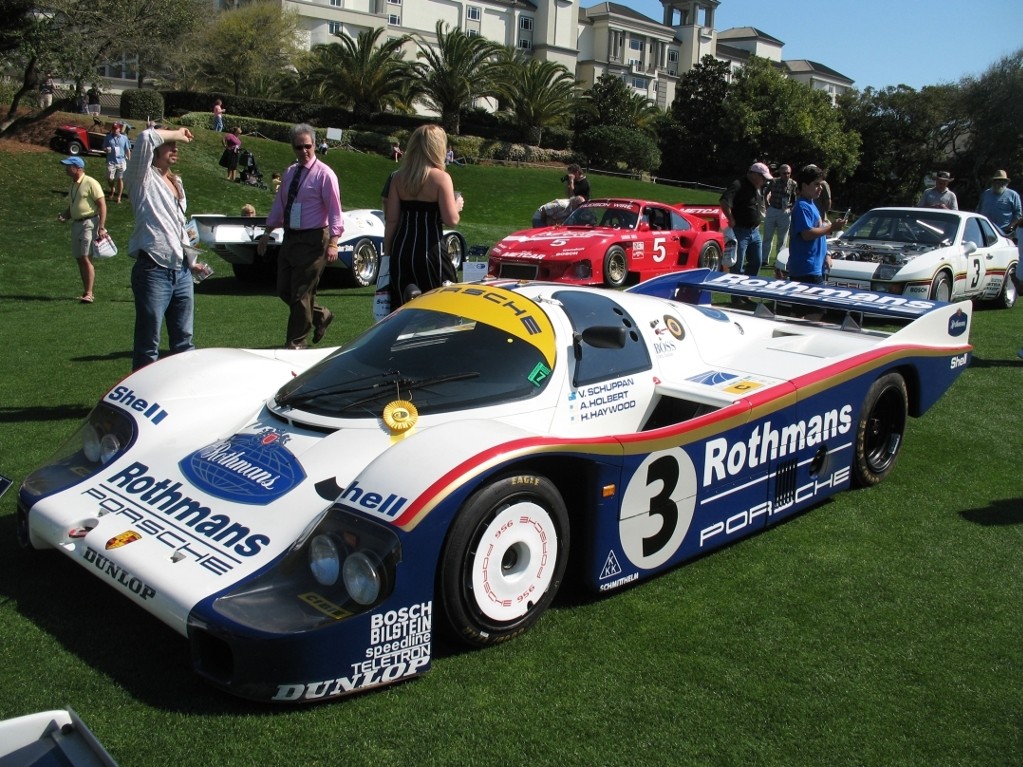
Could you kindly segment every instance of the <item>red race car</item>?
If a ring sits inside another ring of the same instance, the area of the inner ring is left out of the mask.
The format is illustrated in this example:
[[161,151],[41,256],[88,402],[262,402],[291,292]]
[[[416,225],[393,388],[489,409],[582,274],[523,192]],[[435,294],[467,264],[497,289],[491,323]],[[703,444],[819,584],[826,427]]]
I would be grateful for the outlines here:
[[628,283],[639,282],[664,273],[697,268],[719,269],[726,244],[721,230],[728,224],[717,206],[672,204],[640,200],[615,198],[592,200],[578,207],[562,225],[521,231],[508,235],[489,251],[489,276],[511,279],[553,281],[575,284],[620,287]]

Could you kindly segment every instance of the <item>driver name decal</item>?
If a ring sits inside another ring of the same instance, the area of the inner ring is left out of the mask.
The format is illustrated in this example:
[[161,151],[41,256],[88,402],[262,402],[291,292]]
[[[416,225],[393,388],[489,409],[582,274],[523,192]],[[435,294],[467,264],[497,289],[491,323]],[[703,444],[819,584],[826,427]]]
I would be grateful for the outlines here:
[[284,446],[289,437],[274,428],[266,428],[255,434],[237,434],[229,438],[211,443],[187,456],[179,462],[179,468],[194,485],[216,497],[241,503],[262,505],[277,500],[305,479],[305,473],[296,459]]

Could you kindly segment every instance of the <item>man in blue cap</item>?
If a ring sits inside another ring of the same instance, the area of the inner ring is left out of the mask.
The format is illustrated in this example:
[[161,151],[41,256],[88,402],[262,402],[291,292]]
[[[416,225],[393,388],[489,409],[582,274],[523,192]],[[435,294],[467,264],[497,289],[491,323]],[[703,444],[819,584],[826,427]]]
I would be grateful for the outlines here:
[[62,222],[70,221],[72,225],[72,235],[71,254],[77,261],[83,285],[83,293],[79,301],[88,305],[93,302],[94,268],[90,258],[94,241],[98,237],[106,234],[105,224],[107,212],[105,196],[101,184],[85,174],[85,162],[81,157],[73,156],[60,161],[72,182],[68,194],[68,206],[57,218]]

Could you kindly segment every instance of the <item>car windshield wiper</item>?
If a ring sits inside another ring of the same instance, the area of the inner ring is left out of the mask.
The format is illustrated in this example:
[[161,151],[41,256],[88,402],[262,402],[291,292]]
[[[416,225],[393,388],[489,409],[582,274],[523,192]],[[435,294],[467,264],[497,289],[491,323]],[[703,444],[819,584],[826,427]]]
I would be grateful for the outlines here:
[[[473,371],[468,371],[460,373],[449,374],[424,379],[398,378],[391,384],[406,388],[410,391],[448,382],[468,379],[478,377],[480,373]],[[354,408],[377,399],[386,392],[378,391],[346,404],[339,408],[340,412]],[[382,388],[387,384],[382,384],[378,387]],[[389,387],[387,393],[391,393]]]
[[295,407],[326,397],[363,392],[369,390],[364,396],[340,406],[339,410],[344,411],[378,399],[384,396],[397,396],[401,389],[412,390],[424,388],[441,383],[478,377],[479,372],[469,371],[420,379],[415,379],[401,376],[400,371],[394,370],[359,380],[362,385],[353,385],[354,382],[347,382],[343,385],[325,387],[301,394],[296,394],[274,398],[278,405]]
[[275,398],[276,404],[280,406],[292,406],[305,403],[323,396],[360,392],[365,390],[383,386],[392,387],[400,375],[400,370],[391,370],[372,375],[347,381],[343,384],[322,387],[303,393],[296,392],[285,395],[278,394]]

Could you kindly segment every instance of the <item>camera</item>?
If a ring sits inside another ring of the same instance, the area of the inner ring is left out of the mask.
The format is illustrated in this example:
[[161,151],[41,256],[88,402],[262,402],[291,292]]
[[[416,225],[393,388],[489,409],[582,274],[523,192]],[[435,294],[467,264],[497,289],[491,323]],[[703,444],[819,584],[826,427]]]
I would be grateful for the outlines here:
[[568,183],[569,179],[569,177],[567,174],[560,179],[562,183]]

